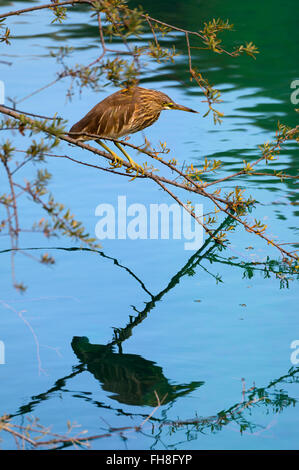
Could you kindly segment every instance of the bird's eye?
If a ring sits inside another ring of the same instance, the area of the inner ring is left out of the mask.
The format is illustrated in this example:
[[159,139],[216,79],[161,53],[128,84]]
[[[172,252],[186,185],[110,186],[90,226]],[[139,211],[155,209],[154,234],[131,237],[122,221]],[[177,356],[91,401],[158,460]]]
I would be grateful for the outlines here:
[[170,103],[166,103],[165,106],[167,108],[172,108],[173,107],[173,103],[171,101]]

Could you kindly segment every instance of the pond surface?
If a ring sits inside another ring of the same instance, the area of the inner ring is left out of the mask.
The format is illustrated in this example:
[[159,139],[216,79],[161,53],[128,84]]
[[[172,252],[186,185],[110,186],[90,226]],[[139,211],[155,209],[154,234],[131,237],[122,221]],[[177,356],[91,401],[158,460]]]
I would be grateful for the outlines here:
[[[91,435],[107,433],[112,428],[130,427],[125,432],[111,431],[110,435],[92,442],[92,449],[298,449],[298,364],[291,360],[291,343],[299,339],[298,320],[298,288],[296,276],[284,277],[278,251],[237,226],[226,249],[221,251],[206,237],[198,252],[184,249],[184,239],[105,239],[99,252],[81,250],[68,239],[46,239],[37,233],[23,233],[19,246],[25,251],[15,256],[15,274],[28,288],[22,296],[12,287],[9,237],[0,236],[0,340],[5,344],[5,364],[1,364],[0,415],[9,414],[15,424],[26,425],[28,417],[34,417],[57,433],[66,433],[68,420],[77,423]],[[260,156],[259,145],[274,138],[278,120],[294,128],[299,116],[290,100],[292,80],[298,79],[298,9],[295,0],[282,9],[280,2],[195,1],[175,1],[151,2],[142,0],[143,8],[154,17],[190,30],[199,29],[205,20],[221,17],[235,24],[234,31],[222,35],[227,49],[246,41],[255,42],[260,52],[256,60],[246,57],[234,58],[194,49],[194,64],[223,94],[218,109],[226,114],[222,124],[215,126],[211,117],[203,118],[206,108],[201,91],[189,81],[184,37],[177,35],[174,40],[181,55],[175,64],[149,65],[141,84],[167,93],[175,101],[200,111],[199,115],[166,110],[156,124],[131,138],[130,142],[141,144],[145,135],[154,146],[166,140],[172,157],[199,165],[205,157],[221,159],[224,165],[219,175],[224,176],[243,167],[243,159],[252,161]],[[48,54],[67,44],[76,50],[69,63],[88,63],[99,55],[99,43],[95,19],[81,10],[70,13],[66,22],[51,24],[52,16],[46,11],[7,19],[13,37],[10,46],[1,45],[3,52],[0,65],[0,78],[5,84],[5,104],[10,105],[9,97],[19,100],[54,79],[59,66]],[[151,183],[137,180],[130,182],[125,178],[78,165],[64,159],[48,158],[47,168],[53,176],[50,188],[56,199],[66,205],[93,235],[99,218],[95,215],[95,208],[104,202],[117,208],[118,196],[126,196],[126,204],[173,204],[168,196]],[[238,184],[258,201],[250,216],[268,224],[268,233],[280,242],[296,244],[297,239],[298,196],[293,178],[280,183],[275,178],[254,176],[241,179]],[[50,116],[57,112],[72,124],[115,88],[109,87],[96,92],[90,89],[75,90],[71,102],[65,99],[70,81],[62,81],[20,102],[16,108]],[[282,151],[274,167],[294,176],[298,169],[298,144],[290,141]],[[23,225],[29,227],[43,214],[25,198],[20,198],[19,208]],[[43,2],[1,1],[0,13]],[[81,150],[62,143],[58,151],[80,159]],[[55,258],[55,265],[45,266],[34,261],[45,251]],[[15,448],[14,439],[1,433],[1,448]],[[25,149],[21,135],[14,135],[14,146]],[[151,418],[145,421],[157,404],[156,395],[164,401]],[[34,170],[25,168],[19,175],[21,183]],[[272,269],[264,270],[267,256],[273,261]],[[206,202],[198,199],[206,213],[212,208]],[[224,186],[227,192],[234,187],[234,179]],[[12,135],[1,131],[1,142]],[[219,423],[220,412],[225,412],[225,419]],[[0,206],[0,220],[6,214]],[[142,425],[141,431],[136,432],[133,427]],[[1,186],[7,184],[1,173]],[[219,214],[219,226],[225,222]]]

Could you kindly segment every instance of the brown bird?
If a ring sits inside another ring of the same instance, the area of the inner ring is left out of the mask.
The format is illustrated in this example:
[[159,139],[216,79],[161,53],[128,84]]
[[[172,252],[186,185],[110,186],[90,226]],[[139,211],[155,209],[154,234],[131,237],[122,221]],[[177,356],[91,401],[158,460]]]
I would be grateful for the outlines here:
[[[123,160],[105,144],[98,139],[118,139],[124,136],[140,131],[153,124],[159,117],[162,110],[169,109],[180,110],[197,113],[192,109],[178,104],[172,101],[170,97],[159,91],[138,87],[126,88],[116,92],[106,98],[91,109],[80,121],[73,125],[69,132],[70,137],[79,140],[95,140],[107,151],[114,157],[116,162],[122,164]],[[134,162],[122,146],[117,142],[113,142],[126,157],[134,168],[139,169],[142,168]],[[84,135],[85,134],[92,134],[92,136]]]

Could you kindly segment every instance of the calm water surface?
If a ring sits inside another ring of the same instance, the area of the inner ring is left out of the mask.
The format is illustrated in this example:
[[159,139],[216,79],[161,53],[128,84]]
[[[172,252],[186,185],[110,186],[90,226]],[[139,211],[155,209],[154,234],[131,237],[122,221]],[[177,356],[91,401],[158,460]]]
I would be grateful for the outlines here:
[[[184,240],[103,240],[101,253],[77,250],[71,241],[61,238],[48,241],[37,234],[24,234],[20,245],[28,254],[38,257],[46,250],[57,261],[53,267],[44,266],[21,254],[16,259],[16,276],[29,287],[23,296],[12,288],[8,237],[0,236],[0,338],[5,344],[5,364],[0,366],[0,414],[11,414],[15,424],[25,424],[28,417],[37,417],[55,432],[65,433],[68,420],[77,422],[91,434],[105,433],[110,427],[139,426],[156,406],[155,392],[166,400],[139,433],[127,431],[122,438],[119,433],[93,442],[94,449],[298,449],[298,367],[291,362],[291,342],[298,339],[298,281],[293,275],[284,289],[275,274],[266,275],[261,264],[268,256],[275,261],[279,259],[276,251],[237,227],[227,249],[220,252],[208,238],[198,253],[184,250]],[[298,9],[295,1],[277,2],[228,2],[200,0],[151,2],[143,0],[142,5],[153,16],[194,31],[207,20],[215,17],[228,18],[235,25],[234,32],[222,35],[228,48],[245,41],[253,41],[261,51],[256,60],[247,57],[235,58],[194,50],[194,63],[222,93],[223,102],[218,108],[226,114],[222,125],[214,126],[211,118],[201,118],[206,109],[200,90],[191,84],[186,69],[184,38],[175,35],[174,40],[181,56],[175,65],[149,66],[141,84],[164,91],[176,101],[199,110],[202,115],[174,112],[163,112],[158,123],[131,139],[131,143],[141,143],[144,135],[154,144],[166,140],[172,156],[181,161],[200,163],[204,157],[221,159],[224,163],[223,176],[242,167],[242,161],[259,157],[258,145],[274,138],[278,120],[291,126],[297,125],[298,117],[290,100],[291,82],[298,78]],[[75,11],[63,25],[52,24],[49,11],[11,18],[8,23],[14,37],[11,46],[2,46],[2,59],[13,64],[0,64],[0,77],[6,84],[6,105],[9,97],[19,100],[55,78],[58,66],[48,53],[68,44],[77,50],[69,64],[89,62],[97,57],[99,44],[95,20],[82,11]],[[125,194],[128,204],[173,203],[156,187],[73,164],[69,161],[49,158],[47,168],[54,175],[50,187],[57,200],[65,203],[93,235],[97,219],[94,209],[101,203],[117,204],[117,197]],[[285,243],[297,241],[298,198],[293,181],[280,183],[270,177],[262,180],[255,177],[239,182],[259,202],[250,217],[262,219],[268,225],[270,234]],[[70,82],[62,81],[19,104],[19,109],[49,115],[56,112],[73,124],[114,88],[108,87],[96,92],[85,88],[80,95],[76,89],[71,102],[64,98]],[[298,147],[290,142],[281,153],[275,167],[295,175],[298,169]],[[19,199],[22,224],[29,227],[41,214],[36,206]],[[1,0],[0,13],[42,2],[21,2]],[[61,144],[59,151],[80,158],[81,150]],[[217,414],[232,409],[224,426],[215,426]],[[14,448],[14,441],[1,433],[2,448]],[[22,137],[14,136],[14,145],[24,149]],[[25,167],[19,181],[32,175]],[[234,186],[231,181],[226,187],[227,192]],[[243,396],[243,387],[252,390]],[[0,218],[6,217],[0,207]],[[204,203],[205,213],[211,208]],[[2,187],[6,180],[0,175]]]

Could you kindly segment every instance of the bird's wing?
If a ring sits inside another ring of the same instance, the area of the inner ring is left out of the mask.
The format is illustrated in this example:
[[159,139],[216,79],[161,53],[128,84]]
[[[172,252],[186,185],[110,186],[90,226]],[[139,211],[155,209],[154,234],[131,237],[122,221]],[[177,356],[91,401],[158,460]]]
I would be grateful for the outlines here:
[[135,111],[136,103],[131,93],[127,93],[122,91],[118,91],[105,99],[90,110],[88,114],[84,117],[71,128],[70,132],[83,132],[96,135],[102,137],[118,138],[129,133],[129,125]]

